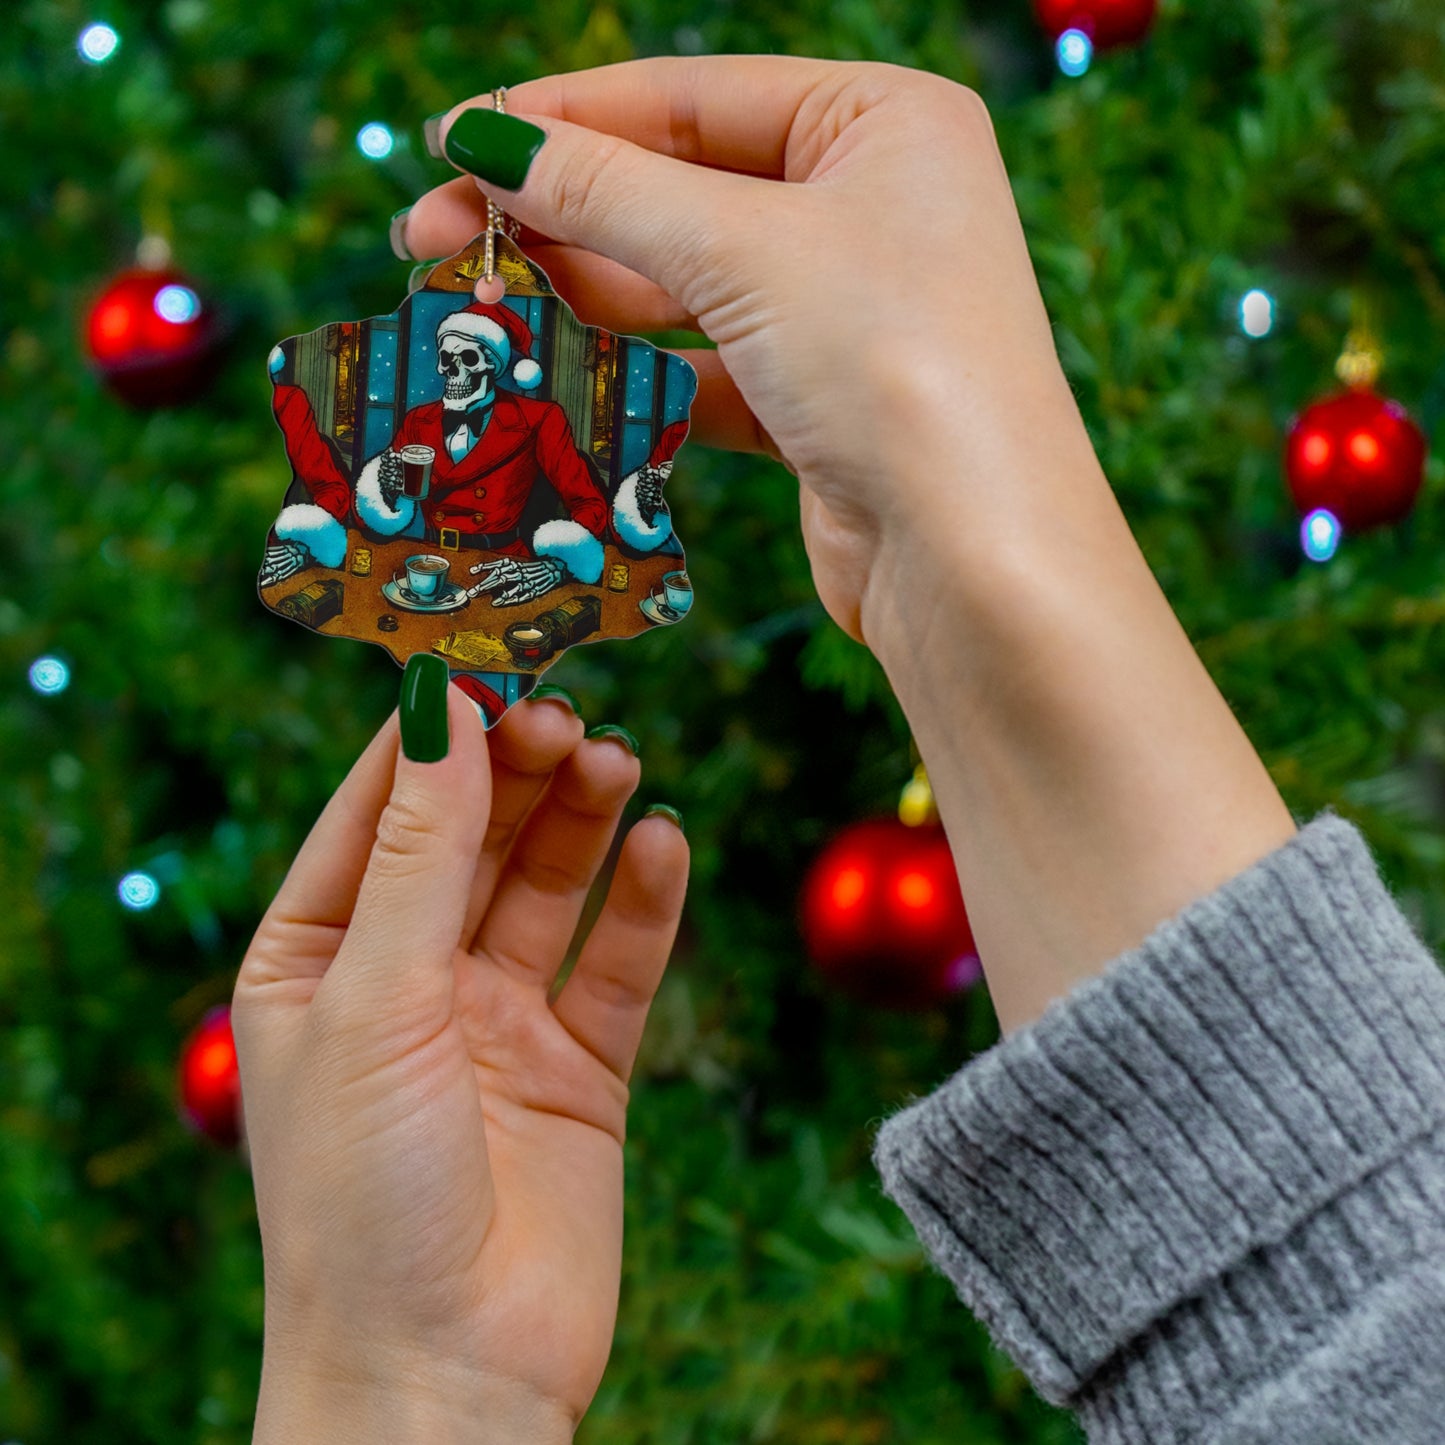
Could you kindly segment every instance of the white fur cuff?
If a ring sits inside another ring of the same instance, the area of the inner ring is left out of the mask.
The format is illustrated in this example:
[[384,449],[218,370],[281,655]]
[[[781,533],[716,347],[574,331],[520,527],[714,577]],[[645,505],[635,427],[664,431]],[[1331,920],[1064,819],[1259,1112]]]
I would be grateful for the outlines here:
[[620,539],[634,549],[645,552],[654,551],[672,535],[671,517],[665,504],[658,510],[651,526],[644,522],[639,511],[636,494],[637,490],[638,472],[634,471],[620,482],[613,504],[613,527]]
[[590,585],[600,581],[604,557],[602,542],[578,522],[571,520],[553,520],[540,524],[532,539],[532,548],[536,555],[555,558],[564,564],[574,579]]
[[401,532],[413,519],[417,505],[414,500],[398,495],[396,511],[389,507],[382,497],[380,487],[381,458],[385,453],[379,453],[362,467],[355,486],[355,505],[358,516],[367,528],[382,535],[394,535]]
[[274,525],[275,534],[280,541],[295,541],[303,544],[317,564],[330,568],[340,568],[345,560],[347,548],[347,533],[342,523],[318,505],[311,503],[296,503],[282,509]]

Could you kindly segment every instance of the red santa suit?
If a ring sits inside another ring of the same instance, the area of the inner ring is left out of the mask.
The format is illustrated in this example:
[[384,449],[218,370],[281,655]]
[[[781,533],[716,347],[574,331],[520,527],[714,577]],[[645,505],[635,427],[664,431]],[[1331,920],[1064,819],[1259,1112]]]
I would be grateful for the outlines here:
[[[600,579],[609,509],[605,496],[574,441],[565,413],[557,403],[522,396],[493,385],[489,404],[465,410],[446,407],[442,400],[422,404],[407,413],[387,450],[395,452],[410,444],[424,444],[436,452],[428,496],[419,503],[429,540],[436,544],[449,531],[460,545],[520,559],[554,557],[579,581],[593,584]],[[474,303],[442,319],[437,328],[438,349],[448,337],[468,342],[485,353],[496,377],[509,376],[513,385],[530,391],[541,382],[541,369],[530,356],[532,332],[517,312],[501,304]],[[419,504],[401,496],[389,503],[380,492],[381,453],[362,468],[355,484],[355,511],[363,526],[382,535],[394,535],[408,527]],[[527,537],[520,536],[520,520],[539,477],[549,481],[569,513],[569,518],[544,522]],[[470,448],[458,458],[452,450],[453,439],[475,417]]]

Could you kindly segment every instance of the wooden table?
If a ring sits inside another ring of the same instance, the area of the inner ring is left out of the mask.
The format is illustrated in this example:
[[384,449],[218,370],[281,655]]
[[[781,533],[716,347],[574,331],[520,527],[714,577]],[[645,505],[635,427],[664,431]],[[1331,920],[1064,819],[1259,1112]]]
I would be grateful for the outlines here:
[[[348,529],[348,552],[342,569],[311,566],[260,592],[269,609],[314,582],[333,579],[343,583],[343,611],[312,630],[381,644],[400,665],[418,651],[437,650],[453,632],[483,631],[501,641],[506,628],[514,622],[529,621],[575,596],[597,596],[602,602],[601,628],[583,640],[634,636],[654,626],[638,605],[655,589],[660,593],[662,575],[685,566],[680,556],[655,554],[641,559],[623,555],[617,548],[607,545],[600,582],[588,586],[570,580],[525,604],[494,608],[491,593],[482,594],[456,610],[423,614],[397,606],[383,596],[381,587],[395,576],[405,581],[405,559],[423,552],[446,557],[452,564],[446,581],[467,588],[481,580],[469,570],[479,562],[492,560],[497,554],[468,549],[445,551],[414,537],[374,541],[355,529]],[[503,648],[503,656],[484,666],[447,656],[453,671],[483,671],[533,676],[546,669],[559,653],[534,668],[520,667]],[[370,575],[355,575],[357,549],[371,552]],[[626,590],[610,588],[612,569],[619,564],[627,568]],[[384,631],[377,625],[384,616],[396,619],[395,631]]]

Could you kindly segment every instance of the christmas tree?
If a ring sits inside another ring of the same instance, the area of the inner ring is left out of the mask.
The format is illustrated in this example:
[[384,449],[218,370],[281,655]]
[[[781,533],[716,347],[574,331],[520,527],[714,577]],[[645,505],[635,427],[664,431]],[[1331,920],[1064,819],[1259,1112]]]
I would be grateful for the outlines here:
[[[246,942],[322,804],[396,700],[400,671],[376,649],[325,639],[267,612],[255,595],[259,554],[287,477],[265,360],[279,338],[396,309],[409,276],[387,247],[387,217],[453,172],[424,153],[421,119],[501,83],[646,55],[773,51],[921,66],[977,89],[989,103],[1066,369],[1112,485],[1162,586],[1298,819],[1331,805],[1365,831],[1402,905],[1432,948],[1445,942],[1445,717],[1434,682],[1445,664],[1438,459],[1406,519],[1360,533],[1302,529],[1282,468],[1291,417],[1332,390],[1347,336],[1379,352],[1378,392],[1400,402],[1431,440],[1445,397],[1438,338],[1445,323],[1445,136],[1438,123],[1445,37],[1427,0],[1165,3],[1144,40],[1094,49],[1085,11],[1055,36],[1019,0],[557,3],[527,8],[219,0],[84,5],[24,0],[9,9],[0,56],[5,527],[0,547],[1,760],[8,783],[0,845],[0,1437],[30,1445],[238,1445],[249,1438],[261,1360],[262,1268],[250,1179],[242,1158],[187,1131],[176,1110],[180,1042],[230,992]],[[909,1014],[841,995],[810,967],[793,917],[808,862],[844,824],[892,809],[916,759],[880,668],[826,619],[808,581],[793,480],[772,463],[689,447],[680,454],[667,493],[697,595],[684,626],[572,650],[548,677],[578,695],[589,723],[621,722],[640,738],[645,781],[628,820],[654,799],[680,807],[695,851],[688,914],[632,1080],[624,1282],[616,1346],[581,1442],[1060,1443],[1079,1436],[989,1344],[880,1188],[867,1154],[881,1115],[931,1090],[998,1035],[982,990]],[[87,317],[136,258],[172,273],[175,325],[207,320],[185,380],[198,397],[122,396],[87,363]]]

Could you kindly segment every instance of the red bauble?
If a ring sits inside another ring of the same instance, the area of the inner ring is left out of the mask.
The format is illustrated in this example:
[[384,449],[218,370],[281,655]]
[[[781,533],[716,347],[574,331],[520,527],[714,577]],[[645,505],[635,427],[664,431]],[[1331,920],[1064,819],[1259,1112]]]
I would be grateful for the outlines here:
[[1321,507],[1331,512],[1347,533],[1399,521],[1409,513],[1422,484],[1427,440],[1400,404],[1365,388],[1355,388],[1312,404],[1293,421],[1286,443],[1285,467],[1290,493],[1302,517]]
[[217,1143],[233,1148],[240,1140],[240,1080],[228,1006],[221,1006],[210,1010],[183,1046],[179,1068],[179,1092],[184,1121]]
[[196,288],[183,275],[168,269],[133,269],[118,276],[93,303],[86,321],[86,350],[110,389],[133,405],[149,407],[181,402],[197,395],[212,379],[219,335],[214,316]]
[[1133,44],[1143,39],[1151,27],[1157,10],[1157,0],[1035,0],[1035,10],[1040,23],[1050,38],[1057,40],[1066,30],[1077,29],[1088,35],[1096,51]]
[[944,829],[937,825],[910,827],[892,818],[867,820],[847,827],[818,855],[804,882],[801,897],[802,926],[807,949],[815,966],[834,986],[860,1001],[884,1008],[915,1010],[936,1006],[980,977],[980,966]]

